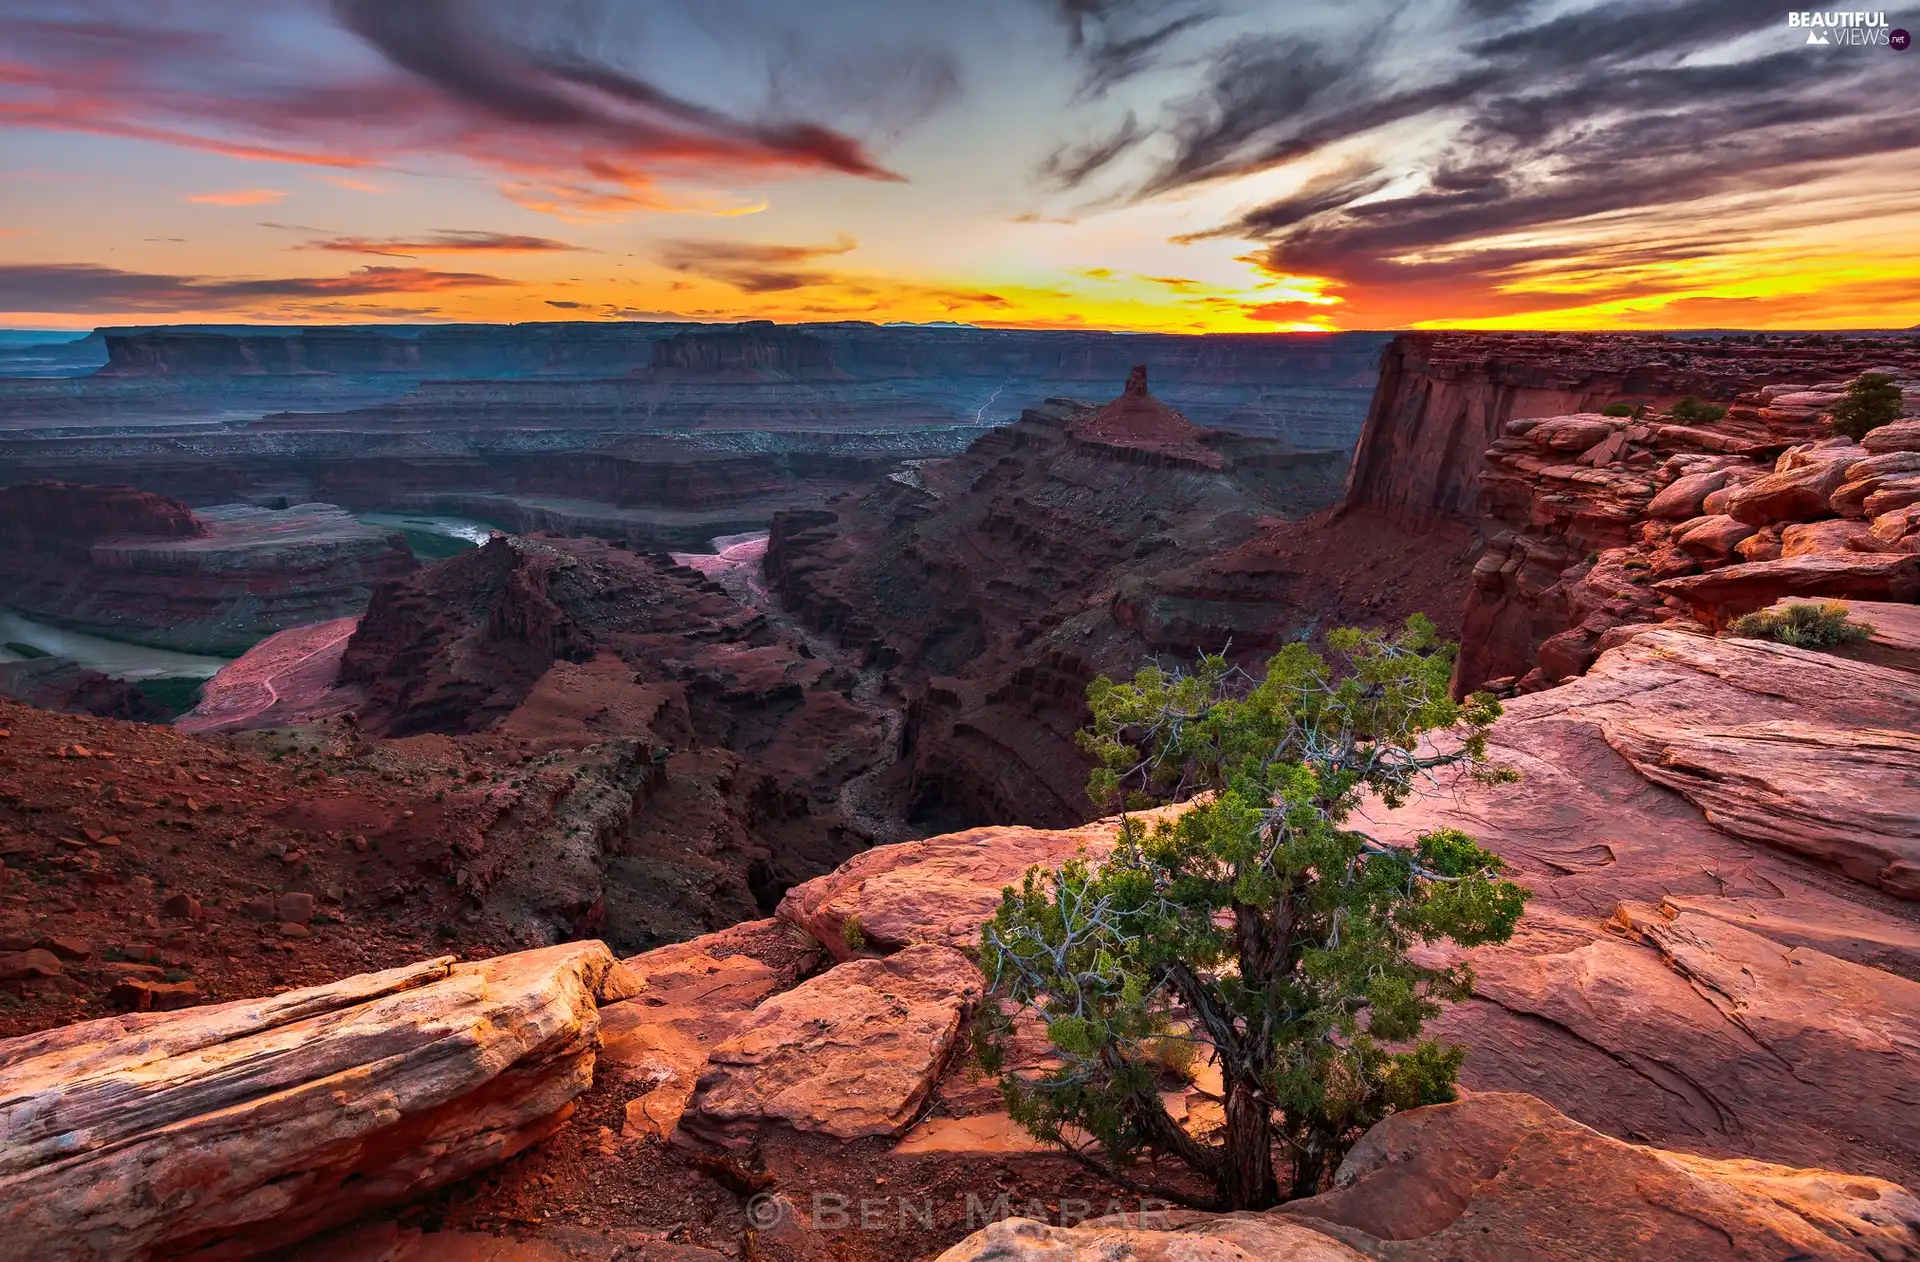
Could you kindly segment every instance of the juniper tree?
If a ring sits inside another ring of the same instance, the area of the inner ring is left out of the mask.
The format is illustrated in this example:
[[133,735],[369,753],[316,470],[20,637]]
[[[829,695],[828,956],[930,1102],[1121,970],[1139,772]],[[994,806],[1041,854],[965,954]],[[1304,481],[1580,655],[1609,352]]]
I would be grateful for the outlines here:
[[1898,419],[1902,409],[1902,392],[1895,379],[1885,373],[1864,373],[1850,384],[1846,397],[1831,410],[1835,432],[1858,440],[1874,429]]
[[[1133,1161],[1149,1151],[1178,1159],[1214,1185],[1211,1197],[1172,1196],[1205,1209],[1263,1208],[1281,1199],[1276,1152],[1289,1170],[1291,1195],[1311,1195],[1363,1130],[1391,1111],[1451,1099],[1464,1051],[1420,1036],[1423,1022],[1471,990],[1469,969],[1415,962],[1415,945],[1449,939],[1466,947],[1509,938],[1528,892],[1501,877],[1502,862],[1456,830],[1432,831],[1406,847],[1376,839],[1350,822],[1364,792],[1395,808],[1415,787],[1448,771],[1510,779],[1486,763],[1487,730],[1501,711],[1492,696],[1449,697],[1453,646],[1439,643],[1431,622],[1416,615],[1399,634],[1337,630],[1326,641],[1348,664],[1338,676],[1307,644],[1286,645],[1257,681],[1214,655],[1188,671],[1140,670],[1129,683],[1099,679],[1088,689],[1093,721],[1080,740],[1096,759],[1089,793],[1126,811],[1110,858],[1029,871],[982,930],[981,957],[993,993],[976,1025],[976,1046],[987,1069],[1000,1074],[1011,1115],[1034,1134],[1127,1185]],[[1225,1124],[1212,1135],[1191,1135],[1168,1113],[1158,1093],[1169,1047],[1210,1053],[1221,1071]],[[1042,1020],[1058,1067],[1045,1073],[1006,1073],[1005,1051],[1021,1009]],[[1149,828],[1133,811],[1192,796],[1194,806]]]

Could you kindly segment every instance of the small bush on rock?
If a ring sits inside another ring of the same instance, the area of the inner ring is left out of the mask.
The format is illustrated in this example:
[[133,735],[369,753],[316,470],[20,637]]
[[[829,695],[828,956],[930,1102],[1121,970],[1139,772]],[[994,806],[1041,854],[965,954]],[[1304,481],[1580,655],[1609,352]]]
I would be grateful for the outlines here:
[[1677,421],[1690,425],[1711,423],[1721,420],[1726,414],[1726,408],[1705,402],[1692,395],[1687,395],[1676,402],[1669,410],[1670,416]]
[[1861,642],[1871,637],[1875,629],[1870,624],[1850,619],[1848,605],[1837,601],[1819,603],[1796,603],[1751,613],[1734,620],[1729,629],[1734,636],[1769,640],[1796,647],[1819,649]]
[[1869,432],[1899,418],[1902,407],[1902,392],[1893,378],[1882,373],[1864,373],[1850,384],[1846,397],[1832,410],[1834,432],[1857,440]]
[[1636,412],[1632,405],[1622,402],[1616,402],[1605,406],[1601,410],[1602,415],[1610,417],[1632,417]]
[[[1365,792],[1392,808],[1449,768],[1499,780],[1514,774],[1485,765],[1487,733],[1501,709],[1488,693],[1456,703],[1448,691],[1455,646],[1439,643],[1431,622],[1416,615],[1399,634],[1337,630],[1326,641],[1348,664],[1338,673],[1304,643],[1287,644],[1258,680],[1212,656],[1187,673],[1144,668],[1127,684],[1100,678],[1088,690],[1094,722],[1080,740],[1098,762],[1088,789],[1096,801],[1129,809],[1206,794],[1175,820],[1148,828],[1129,815],[1104,867],[1074,860],[1051,872],[1031,868],[982,932],[981,961],[993,993],[976,1023],[976,1047],[1020,1124],[1088,1166],[1133,1187],[1125,1170],[1146,1151],[1176,1158],[1215,1187],[1211,1197],[1142,1188],[1204,1209],[1257,1209],[1280,1201],[1284,1165],[1293,1196],[1312,1195],[1366,1128],[1393,1111],[1451,1099],[1464,1050],[1420,1037],[1423,1022],[1471,992],[1466,966],[1428,967],[1412,958],[1416,945],[1449,939],[1466,947],[1509,938],[1528,892],[1501,877],[1503,863],[1457,830],[1434,831],[1405,846],[1380,841],[1347,824]],[[1186,1040],[1214,1060],[1223,1082],[1225,1123],[1213,1136],[1193,1136],[1171,1117],[1159,1096],[1168,1040]],[[1038,1076],[1003,1073],[1015,1018],[1024,1008],[1042,1021],[1060,1067]]]

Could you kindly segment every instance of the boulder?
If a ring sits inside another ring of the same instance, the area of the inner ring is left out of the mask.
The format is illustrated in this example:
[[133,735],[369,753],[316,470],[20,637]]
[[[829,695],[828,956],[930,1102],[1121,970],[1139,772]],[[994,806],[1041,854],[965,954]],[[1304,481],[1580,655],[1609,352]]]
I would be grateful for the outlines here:
[[678,1123],[686,1134],[729,1147],[749,1146],[763,1129],[774,1124],[841,1139],[905,1133],[952,1053],[964,1018],[982,990],[979,972],[962,954],[944,945],[913,945],[883,959],[859,960],[840,965],[760,1004],[735,1035],[713,1050]]
[[1783,554],[1783,533],[1778,527],[1768,526],[1734,546],[1735,553],[1745,560],[1751,562],[1775,560]]
[[1727,558],[1737,544],[1756,533],[1758,527],[1727,515],[1698,517],[1675,528],[1672,541],[1683,551],[1702,560],[1717,561]]
[[778,989],[779,977],[771,967],[748,955],[716,955],[690,943],[632,957],[622,962],[645,983],[643,992],[601,1009],[602,1047],[599,1060],[602,1073],[636,1078],[644,1087],[626,1106],[625,1134],[666,1137],[672,1133],[711,1051],[736,1033],[754,1007]]
[[1877,547],[1898,551],[1915,551],[1915,538],[1920,535],[1920,505],[1906,505],[1873,518],[1869,531],[1869,537]]
[[1856,447],[1849,455],[1838,455],[1765,476],[1732,491],[1726,498],[1724,512],[1737,519],[1758,526],[1776,522],[1816,520],[1830,515],[1829,498],[1846,480],[1846,469],[1859,454]]
[[[966,951],[977,945],[981,926],[994,915],[1004,888],[1018,884],[1031,865],[1056,866],[1079,855],[1098,860],[1110,852],[1118,825],[1117,816],[1072,829],[1046,830],[1021,827],[987,827],[863,851],[832,872],[793,887],[779,905],[775,914],[815,936],[841,961],[861,954],[847,943],[847,921],[854,921],[862,950],[885,953],[916,942],[935,942]],[[1141,813],[1147,824],[1183,809],[1177,807]]]
[[1880,1262],[1920,1254],[1920,1199],[1897,1184],[1873,1178],[1743,1160],[1716,1160],[1619,1141],[1575,1122],[1531,1095],[1491,1092],[1394,1115],[1369,1130],[1340,1166],[1334,1190],[1262,1213],[1209,1214],[1161,1209],[1117,1215],[1076,1226],[1051,1226],[1019,1217],[992,1224],[945,1251],[937,1262],[1255,1262],[1455,1262],[1675,1262],[1744,1262],[1789,1258],[1817,1262]]
[[1596,414],[1579,414],[1545,420],[1530,428],[1525,435],[1527,441],[1540,448],[1552,451],[1574,453],[1585,452],[1613,436],[1615,427],[1612,421]]
[[554,1131],[593,1078],[598,996],[623,990],[624,974],[602,943],[580,942],[464,964],[447,957],[256,1000],[88,1021],[0,1043],[0,1228],[20,1255],[62,1262],[168,1257],[210,1262],[274,1250],[379,1207],[403,1201],[506,1159]]
[[1782,556],[1789,557],[1827,552],[1843,553],[1854,549],[1855,541],[1865,539],[1870,531],[1868,525],[1860,521],[1844,519],[1830,519],[1822,521],[1791,524],[1781,530]]
[[1579,1124],[1530,1095],[1484,1094],[1391,1116],[1367,1132],[1340,1167],[1334,1191],[1285,1205],[1274,1214],[1337,1237],[1365,1256],[1406,1262],[1466,1258],[1487,1262],[1607,1259],[1611,1262],[1731,1262],[1765,1258],[1844,1259],[1853,1262],[1900,1257],[1920,1247],[1920,1199],[1892,1182],[1824,1170],[1797,1169],[1745,1160],[1717,1160],[1623,1142]]
[[1702,623],[1716,627],[1786,596],[1836,597],[1910,602],[1920,596],[1920,555],[1825,552],[1733,565],[1701,574],[1660,580],[1653,585],[1655,592],[1681,601]]
[[1861,502],[1866,516],[1876,517],[1920,502],[1920,473],[1885,480]]
[[1875,455],[1893,452],[1920,452],[1920,418],[1897,421],[1870,431],[1861,439],[1860,446],[1866,451]]
[[1833,512],[1842,516],[1855,517],[1871,515],[1867,508],[1868,501],[1885,502],[1875,499],[1883,493],[1890,493],[1889,498],[1897,498],[1906,490],[1920,483],[1920,473],[1910,472],[1873,474],[1852,479],[1837,488],[1829,498],[1829,506]]
[[1647,513],[1651,518],[1678,520],[1693,518],[1701,514],[1703,500],[1712,492],[1719,490],[1728,480],[1728,470],[1722,468],[1683,475],[1658,493],[1648,504]]

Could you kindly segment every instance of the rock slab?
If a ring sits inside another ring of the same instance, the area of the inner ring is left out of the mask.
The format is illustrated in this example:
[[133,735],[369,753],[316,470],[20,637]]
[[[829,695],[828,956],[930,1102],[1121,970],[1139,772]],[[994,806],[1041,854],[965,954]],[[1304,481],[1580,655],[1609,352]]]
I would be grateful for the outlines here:
[[898,1137],[910,1126],[952,1052],[963,1021],[982,988],[978,971],[967,958],[949,947],[923,943],[886,958],[844,963],[760,1004],[735,1035],[712,1051],[679,1124],[688,1135],[728,1146],[748,1145],[763,1127],[777,1125],[848,1140],[880,1135]]
[[384,1205],[401,1202],[510,1157],[558,1128],[592,1080],[598,1029],[597,1001],[631,992],[631,980],[601,942],[580,942],[463,964],[446,957],[258,1000],[84,1022],[0,1043],[0,1230],[18,1254],[54,1262],[111,1262],[160,1256],[203,1262],[248,1257],[277,1249]]

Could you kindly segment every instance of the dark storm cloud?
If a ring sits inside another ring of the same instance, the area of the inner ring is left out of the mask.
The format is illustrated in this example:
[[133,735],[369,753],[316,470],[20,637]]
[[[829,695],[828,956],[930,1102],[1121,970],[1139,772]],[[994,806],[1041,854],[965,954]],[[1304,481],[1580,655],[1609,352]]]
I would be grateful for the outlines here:
[[724,283],[747,293],[772,293],[836,282],[832,273],[802,267],[820,258],[845,254],[856,248],[857,242],[843,235],[833,243],[824,245],[799,245],[708,240],[678,240],[664,243],[658,257],[662,266],[681,273],[697,275]]
[[[1574,250],[1548,236],[1649,216],[1678,226],[1654,246],[1638,240],[1599,247],[1615,268],[1699,258],[1757,238],[1738,222],[1686,225],[1688,207],[1707,198],[1765,197],[1868,160],[1909,173],[1907,188],[1920,186],[1920,121],[1913,116],[1911,68],[1883,50],[1804,47],[1789,37],[1783,13],[1742,0],[1690,0],[1687,4],[1607,3],[1534,21],[1532,5],[1465,0],[1450,11],[1460,25],[1458,51],[1415,59],[1387,35],[1417,11],[1400,9],[1378,39],[1288,32],[1244,36],[1218,48],[1201,88],[1169,104],[1152,135],[1167,144],[1162,158],[1134,187],[1138,198],[1308,159],[1387,127],[1433,137],[1413,147],[1374,142],[1336,170],[1205,235],[1243,236],[1266,242],[1262,262],[1274,272],[1325,275],[1353,283],[1500,282],[1549,268],[1563,273]],[[1058,167],[1060,183],[1090,181],[1146,139],[1133,135],[1128,146]],[[1776,226],[1792,205],[1756,206]],[[1535,240],[1485,245],[1502,236]]]
[[445,290],[497,287],[514,283],[495,276],[397,267],[367,267],[342,276],[247,279],[142,273],[89,264],[0,264],[0,306],[7,310],[85,314],[142,311],[216,310],[255,305],[263,301],[355,297],[389,294],[417,294]]

